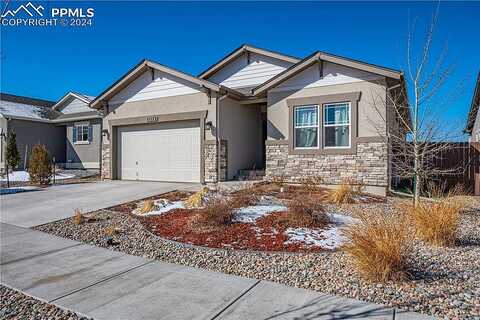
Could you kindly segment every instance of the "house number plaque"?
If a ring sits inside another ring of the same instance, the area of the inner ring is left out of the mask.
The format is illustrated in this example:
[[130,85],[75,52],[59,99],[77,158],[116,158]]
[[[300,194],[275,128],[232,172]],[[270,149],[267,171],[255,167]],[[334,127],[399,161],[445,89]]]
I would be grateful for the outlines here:
[[151,117],[147,117],[146,120],[148,122],[157,122],[159,121],[159,117],[157,116],[149,116]]

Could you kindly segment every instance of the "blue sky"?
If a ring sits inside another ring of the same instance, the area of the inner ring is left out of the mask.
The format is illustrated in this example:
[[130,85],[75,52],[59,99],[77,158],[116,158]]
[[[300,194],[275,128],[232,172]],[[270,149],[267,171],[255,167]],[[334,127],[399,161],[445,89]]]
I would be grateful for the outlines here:
[[[93,7],[95,11],[93,27],[1,27],[1,92],[56,100],[69,90],[96,96],[144,57],[196,75],[242,43],[247,43],[293,55],[303,57],[316,50],[329,52],[397,69],[405,69],[406,37],[410,20],[418,17],[417,30],[422,32],[428,24],[436,4],[432,2],[263,2],[116,2],[112,1],[92,2],[73,2],[39,1],[46,9],[54,7]],[[476,75],[480,68],[480,37],[478,33],[478,20],[480,16],[480,2],[441,2],[433,56],[448,43],[447,64],[455,64],[454,72],[440,94],[457,93],[456,98],[443,116],[445,120],[464,121],[469,108]],[[17,2],[10,5],[17,8]]]

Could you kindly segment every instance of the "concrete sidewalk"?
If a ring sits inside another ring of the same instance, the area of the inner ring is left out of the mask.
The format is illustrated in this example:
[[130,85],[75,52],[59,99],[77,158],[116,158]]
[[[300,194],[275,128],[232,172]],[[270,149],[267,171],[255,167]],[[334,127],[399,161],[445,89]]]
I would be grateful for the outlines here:
[[[2,223],[0,227],[1,241],[0,277],[3,284],[32,296],[95,319],[302,319],[393,319],[393,309],[382,306],[267,282],[150,260],[80,243],[24,228]],[[395,319],[432,319],[415,313],[397,313]]]

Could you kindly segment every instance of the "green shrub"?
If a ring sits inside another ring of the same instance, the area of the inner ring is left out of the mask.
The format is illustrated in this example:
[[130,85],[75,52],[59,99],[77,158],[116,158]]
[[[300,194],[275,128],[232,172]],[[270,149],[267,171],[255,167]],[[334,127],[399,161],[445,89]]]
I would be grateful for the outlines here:
[[45,146],[40,144],[36,144],[33,148],[29,159],[28,168],[28,172],[30,176],[30,180],[35,183],[42,184],[49,184],[52,174],[52,166],[49,153]]
[[20,155],[18,149],[17,150],[16,135],[13,131],[8,134],[7,138],[5,154],[5,159],[9,168],[12,170],[17,169],[20,164],[21,158],[20,160]]

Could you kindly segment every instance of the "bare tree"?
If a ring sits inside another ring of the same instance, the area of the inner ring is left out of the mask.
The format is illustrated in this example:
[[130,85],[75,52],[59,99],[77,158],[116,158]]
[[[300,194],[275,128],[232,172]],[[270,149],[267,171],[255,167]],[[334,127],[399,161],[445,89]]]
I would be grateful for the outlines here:
[[[437,5],[422,45],[417,50],[414,41],[415,22],[407,36],[407,69],[403,79],[394,83],[387,83],[387,94],[382,96],[373,93],[372,100],[378,115],[383,119],[381,127],[377,122],[377,132],[385,139],[389,146],[389,155],[392,166],[392,174],[399,177],[413,179],[414,191],[414,205],[416,205],[427,181],[432,177],[457,172],[459,168],[440,169],[435,163],[435,158],[452,146],[447,141],[453,141],[462,135],[459,129],[441,122],[441,113],[445,111],[454,96],[454,92],[438,98],[440,90],[452,73],[453,65],[445,66],[445,60],[447,49],[446,45],[437,57],[432,57],[432,46],[435,28],[437,23],[439,7]],[[408,86],[411,91],[406,91]]]

